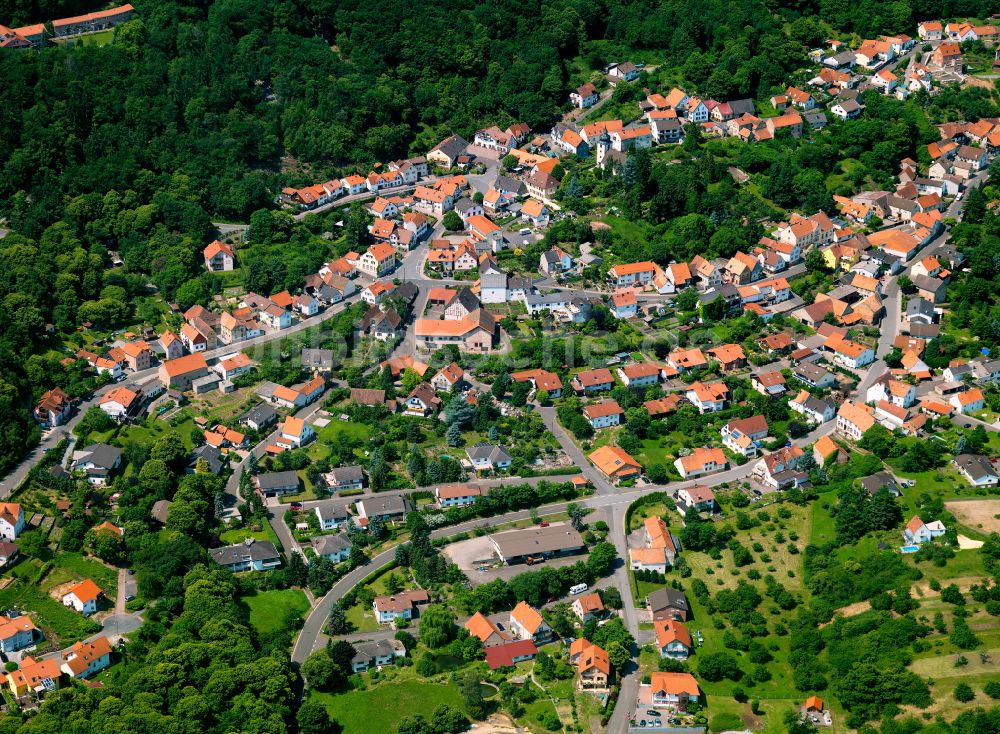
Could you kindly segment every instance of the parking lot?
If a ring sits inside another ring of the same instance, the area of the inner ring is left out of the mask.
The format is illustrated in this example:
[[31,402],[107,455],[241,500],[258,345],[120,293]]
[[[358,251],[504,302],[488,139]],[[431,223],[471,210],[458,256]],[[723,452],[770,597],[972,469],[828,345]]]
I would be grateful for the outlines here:
[[523,563],[504,565],[500,562],[488,537],[482,536],[451,544],[443,548],[442,552],[464,572],[473,585],[480,585],[498,579],[507,580],[526,571],[537,570],[543,566],[556,568],[572,565],[584,558],[585,554],[552,558],[530,566]]

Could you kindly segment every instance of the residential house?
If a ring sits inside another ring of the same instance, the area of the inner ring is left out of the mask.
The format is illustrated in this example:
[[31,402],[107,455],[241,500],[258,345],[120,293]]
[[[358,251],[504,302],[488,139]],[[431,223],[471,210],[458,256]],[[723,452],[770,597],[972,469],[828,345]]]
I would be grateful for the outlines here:
[[352,671],[356,673],[361,673],[373,668],[380,669],[386,666],[395,664],[396,660],[406,657],[406,649],[402,642],[394,639],[382,639],[374,641],[356,642],[352,645],[354,653],[351,663]]
[[253,487],[264,497],[277,497],[287,494],[295,494],[299,492],[301,481],[296,471],[289,471],[270,472],[259,474],[252,478]]
[[571,645],[570,654],[571,663],[574,658],[577,666],[578,684],[583,690],[604,690],[608,688],[611,672],[610,664],[607,652],[598,646],[583,640],[576,641],[585,643],[581,649],[577,651]]
[[278,446],[282,446],[288,449],[299,448],[307,444],[315,438],[315,432],[311,425],[300,419],[293,416],[287,416],[279,429],[280,435],[276,442]]
[[762,447],[762,443],[767,437],[769,430],[766,418],[760,414],[749,418],[741,419],[734,419],[725,424],[721,430],[721,435],[724,446],[734,453],[745,458],[755,456]]
[[771,372],[763,372],[755,374],[751,376],[751,386],[758,392],[767,396],[775,396],[783,394],[786,390],[786,382],[784,377],[781,372],[777,371]]
[[718,504],[712,489],[705,485],[691,485],[679,489],[677,493],[679,511],[686,516],[688,511],[715,513],[718,509]]
[[[71,462],[71,469],[85,472],[87,480],[90,484],[97,486],[105,486],[110,479],[111,473],[121,465],[121,449],[102,443],[90,445],[81,450],[74,451]],[[6,537],[2,517],[0,517],[0,534]]]
[[634,286],[645,287],[653,280],[658,270],[654,262],[644,261],[612,266],[608,272],[608,283],[616,288],[622,288]]
[[397,594],[376,597],[373,602],[373,608],[375,612],[376,621],[380,624],[394,623],[398,619],[411,620],[416,617],[419,605],[426,605],[429,601],[429,595],[425,590],[403,591]]
[[694,650],[690,633],[682,622],[672,619],[665,619],[654,622],[654,630],[656,638],[656,646],[660,656],[678,660],[686,660]]
[[351,516],[348,510],[349,503],[342,500],[328,499],[316,503],[313,509],[319,522],[320,529],[325,531],[335,529],[347,522]]
[[512,457],[506,447],[485,443],[467,447],[466,454],[476,472],[498,471],[509,469],[512,462]]
[[89,616],[97,611],[99,600],[103,595],[102,591],[91,579],[86,579],[69,588],[62,597],[63,606],[71,607],[85,616]]
[[90,641],[79,641],[61,653],[61,670],[72,678],[79,679],[85,679],[110,666],[112,651],[111,643],[107,637],[102,636]]
[[926,523],[918,516],[914,516],[907,524],[903,532],[904,540],[908,543],[918,545],[932,540],[945,534],[946,529],[941,521],[934,521],[930,523]]
[[365,526],[373,519],[394,523],[405,521],[406,517],[412,509],[409,499],[405,496],[397,494],[393,495],[380,494],[360,501],[356,504],[360,525]]
[[439,507],[443,509],[450,507],[464,506],[475,504],[479,498],[486,494],[482,488],[459,484],[445,485],[438,486],[435,490],[435,498]]
[[836,431],[855,441],[859,441],[867,430],[873,426],[875,422],[872,409],[866,406],[847,399],[841,406],[837,414]]
[[609,390],[614,386],[615,382],[614,377],[608,368],[599,368],[598,369],[586,370],[579,373],[574,376],[571,381],[571,385],[577,394],[590,394]]
[[796,486],[809,478],[804,473],[797,471],[798,461],[804,454],[803,450],[797,446],[791,445],[777,450],[763,457],[753,468],[753,477],[765,485],[778,490]]
[[236,256],[231,246],[215,240],[202,252],[205,258],[205,268],[211,273],[217,273],[232,270],[236,262]]
[[618,319],[627,319],[634,318],[637,314],[637,298],[634,290],[630,289],[624,289],[616,292],[611,295],[611,313]]
[[34,417],[45,427],[53,427],[61,425],[69,418],[72,410],[72,404],[69,398],[63,390],[57,387],[43,393],[34,410]]
[[158,377],[163,387],[168,389],[172,388],[181,391],[189,390],[193,381],[208,374],[208,364],[201,352],[197,352],[161,363],[158,369]]
[[691,612],[689,602],[683,592],[669,587],[663,587],[648,594],[646,601],[655,621],[667,619],[674,619],[682,621],[686,621]]
[[590,621],[602,618],[605,614],[605,608],[602,600],[597,591],[577,597],[572,604],[572,608],[575,615],[580,619],[581,623],[585,624]]
[[42,634],[28,616],[16,616],[12,618],[8,617],[0,618],[0,653],[9,654],[33,645],[42,638]]
[[514,641],[508,641],[498,645],[485,648],[485,661],[491,670],[514,666],[518,663],[532,660],[537,654],[537,648],[534,642],[530,640],[518,640]]
[[598,470],[613,481],[621,481],[637,478],[641,473],[641,465],[625,451],[619,447],[606,445],[599,448],[590,453],[588,457]]
[[683,710],[689,702],[698,700],[701,692],[694,677],[688,673],[652,672],[650,684],[640,684],[639,699],[645,703],[648,698],[648,705],[657,708],[671,708]]
[[659,384],[662,367],[652,362],[638,362],[620,367],[616,370],[620,381],[627,387],[636,388]]
[[588,82],[572,91],[570,94],[570,100],[575,108],[584,109],[593,106],[599,99],[599,94],[596,88],[593,84]]
[[441,405],[441,401],[432,385],[426,382],[422,382],[417,384],[407,397],[405,403],[405,414],[423,417],[431,415],[437,412]]
[[724,470],[729,467],[729,463],[722,449],[703,447],[692,449],[690,455],[682,456],[675,460],[674,464],[683,479],[690,479]]
[[435,350],[446,344],[456,344],[460,350],[468,352],[489,352],[496,341],[498,329],[494,317],[486,310],[480,309],[461,320],[443,321],[435,319],[417,319],[414,327],[418,347],[425,350]]
[[525,601],[520,601],[510,613],[509,622],[509,628],[513,636],[518,639],[531,640],[537,644],[547,642],[553,635],[553,630],[543,618],[541,614]]
[[993,486],[998,484],[998,473],[992,461],[985,456],[977,454],[960,454],[953,459],[953,463],[956,468],[969,484],[975,487]]
[[688,386],[685,396],[698,410],[702,414],[723,411],[730,396],[729,388],[722,382],[704,383],[697,381]]

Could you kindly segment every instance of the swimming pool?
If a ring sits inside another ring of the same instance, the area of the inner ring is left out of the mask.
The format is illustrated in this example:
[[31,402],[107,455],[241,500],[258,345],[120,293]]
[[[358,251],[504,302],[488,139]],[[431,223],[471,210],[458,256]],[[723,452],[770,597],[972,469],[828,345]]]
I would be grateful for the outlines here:
[[920,550],[919,545],[907,545],[901,547],[901,553],[914,553]]

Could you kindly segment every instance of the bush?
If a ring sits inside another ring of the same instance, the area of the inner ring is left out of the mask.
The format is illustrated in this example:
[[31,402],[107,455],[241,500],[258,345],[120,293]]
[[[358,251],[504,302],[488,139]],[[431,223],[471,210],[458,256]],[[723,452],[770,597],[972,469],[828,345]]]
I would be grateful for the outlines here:
[[955,699],[961,702],[968,702],[974,699],[975,695],[971,687],[965,683],[959,683],[954,690],[954,695]]
[[1000,699],[1000,681],[988,681],[983,688],[983,692],[989,697],[995,699]]

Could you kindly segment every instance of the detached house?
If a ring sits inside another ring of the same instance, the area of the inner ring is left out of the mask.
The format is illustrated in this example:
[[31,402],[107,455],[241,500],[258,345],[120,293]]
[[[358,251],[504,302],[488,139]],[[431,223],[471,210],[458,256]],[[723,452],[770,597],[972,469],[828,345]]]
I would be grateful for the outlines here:
[[687,703],[699,699],[701,692],[695,679],[690,673],[652,672],[650,684],[640,684],[639,699],[645,704],[648,700],[648,705],[658,708],[673,708],[683,710]]
[[203,253],[206,269],[211,272],[216,272],[233,271],[235,262],[235,255],[231,246],[215,240],[204,249]]
[[675,460],[674,464],[683,479],[688,479],[702,476],[724,470],[729,467],[729,463],[722,449],[702,447],[693,450],[689,455],[680,457]]
[[619,405],[615,400],[605,400],[597,403],[584,406],[583,411],[584,416],[593,428],[598,429],[619,425],[623,415],[623,411]]
[[553,635],[552,628],[545,622],[540,613],[525,601],[521,601],[510,613],[509,626],[511,633],[518,639],[531,640],[537,644],[547,642]]
[[945,526],[939,521],[934,521],[930,523],[924,523],[919,516],[914,516],[908,523],[903,532],[904,540],[909,543],[918,545],[932,540],[945,534],[946,530]]
[[654,622],[654,629],[656,637],[656,646],[661,657],[683,660],[687,659],[693,650],[692,637],[684,624],[679,621],[670,619]]
[[956,468],[969,484],[975,487],[993,486],[998,484],[998,473],[992,462],[985,456],[977,454],[960,454],[954,458],[953,463]]
[[575,108],[584,109],[593,106],[599,99],[599,94],[595,86],[591,83],[587,83],[577,88],[569,94],[570,101]]
[[767,438],[769,430],[765,416],[759,415],[748,418],[731,420],[721,428],[721,435],[724,446],[735,454],[748,458],[757,454],[762,445],[762,441]]
[[63,605],[74,609],[85,616],[89,616],[97,611],[99,599],[104,595],[102,591],[90,578],[85,580],[73,586],[63,595],[62,600]]

